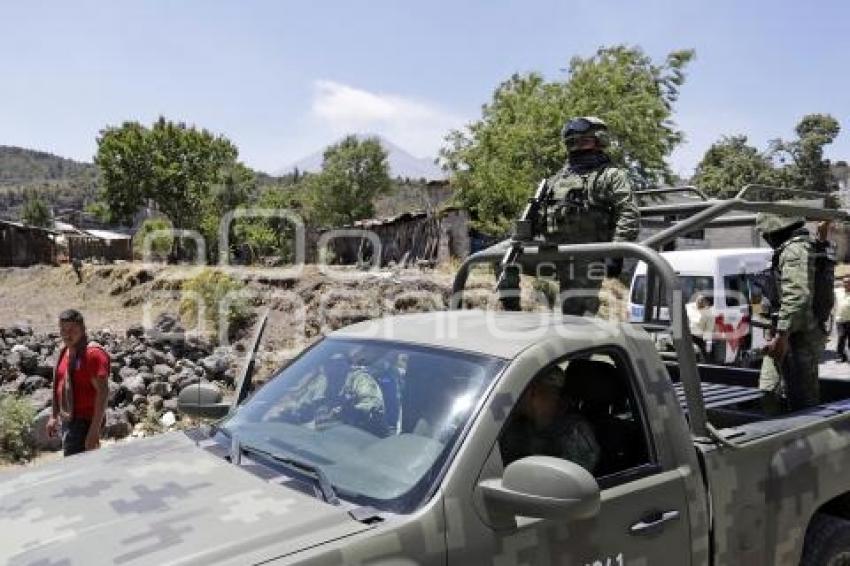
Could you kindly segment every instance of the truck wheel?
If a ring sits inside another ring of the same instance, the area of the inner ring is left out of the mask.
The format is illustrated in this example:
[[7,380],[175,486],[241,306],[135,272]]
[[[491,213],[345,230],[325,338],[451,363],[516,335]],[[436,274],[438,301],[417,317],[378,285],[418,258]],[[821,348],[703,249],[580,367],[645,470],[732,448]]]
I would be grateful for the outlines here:
[[807,530],[800,566],[841,566],[850,565],[850,521],[824,514],[816,514]]

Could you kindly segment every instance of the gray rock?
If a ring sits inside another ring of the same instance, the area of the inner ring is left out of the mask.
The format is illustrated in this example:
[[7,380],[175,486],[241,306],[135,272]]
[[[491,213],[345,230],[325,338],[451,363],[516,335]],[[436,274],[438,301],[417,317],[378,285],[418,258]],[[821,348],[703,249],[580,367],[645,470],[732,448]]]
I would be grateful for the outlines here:
[[146,386],[150,384],[155,381],[154,375],[152,373],[148,372],[140,372],[138,375],[143,378],[144,381]]
[[18,337],[31,336],[33,333],[32,326],[25,324],[19,324],[12,325],[9,329],[12,335]]
[[155,411],[159,411],[163,409],[163,405],[164,401],[162,397],[158,395],[150,395],[148,398],[148,403]]
[[142,375],[136,374],[129,377],[122,382],[122,384],[132,395],[145,395],[146,391],[146,384]]
[[207,372],[207,377],[212,379],[223,378],[228,366],[227,362],[223,357],[215,356],[209,356],[200,360],[200,366]]
[[122,391],[122,386],[114,381],[110,380],[108,382],[108,403],[107,403],[109,407],[116,407],[120,403],[120,399]]
[[132,398],[132,404],[137,407],[146,406],[147,404],[147,396],[142,394],[134,394]]
[[39,364],[39,357],[37,353],[27,348],[17,352],[20,358],[19,368],[23,371],[29,374],[35,373],[36,370]]
[[160,382],[153,382],[148,386],[147,391],[149,396],[159,396],[165,398],[170,397],[171,391],[171,387],[168,383]]
[[162,406],[163,411],[170,411],[178,415],[178,403],[177,399],[169,399],[163,401],[163,408]]
[[139,411],[134,405],[130,405],[122,409],[124,413],[125,419],[132,425],[136,424],[140,421]]
[[106,413],[105,424],[102,431],[102,435],[107,438],[121,439],[129,435],[132,429],[132,427],[127,419],[126,412],[122,410],[107,409]]
[[32,392],[28,399],[35,411],[40,412],[44,409],[52,405],[52,389],[48,388],[41,388],[43,389],[38,389]]
[[37,375],[33,375],[25,378],[24,382],[21,384],[20,389],[23,393],[31,393],[36,390],[49,387],[49,383],[47,379],[41,376]]
[[175,372],[170,366],[163,364],[158,364],[153,367],[153,373],[156,379],[162,381],[166,381]]
[[129,327],[126,332],[126,336],[129,338],[132,337],[140,338],[144,336],[145,332],[144,326],[140,324],[134,324]]
[[49,379],[51,379],[53,375],[54,365],[53,361],[48,360],[41,358],[39,361],[33,373]]
[[134,368],[125,366],[120,368],[118,372],[119,377],[120,377],[122,382],[127,382],[129,378],[138,375],[138,370]]
[[57,429],[57,433],[52,437],[47,434],[47,423],[52,414],[52,409],[48,407],[41,410],[33,421],[33,428],[32,432],[34,441],[37,449],[44,451],[56,451],[62,449],[61,433]]
[[5,382],[0,388],[0,393],[7,394],[17,394],[20,390],[26,378],[24,374],[18,372],[17,376],[12,379]]

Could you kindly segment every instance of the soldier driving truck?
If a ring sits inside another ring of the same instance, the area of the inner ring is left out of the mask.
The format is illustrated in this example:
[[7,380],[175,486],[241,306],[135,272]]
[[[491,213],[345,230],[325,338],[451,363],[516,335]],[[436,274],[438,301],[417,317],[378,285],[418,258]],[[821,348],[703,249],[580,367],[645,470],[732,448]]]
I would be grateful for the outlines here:
[[[638,235],[640,217],[631,181],[626,171],[614,165],[606,151],[611,141],[607,124],[596,116],[571,118],[562,128],[562,136],[568,155],[564,167],[550,179],[544,180],[523,215],[525,222],[518,226],[520,239],[535,236],[550,244],[634,241]],[[595,314],[599,309],[599,290],[604,278],[617,279],[623,271],[622,259],[601,257],[584,259],[564,258],[554,265],[561,293],[560,304],[563,313],[576,315]],[[519,310],[520,267],[516,264],[516,250],[507,242],[501,242],[495,249],[508,249],[498,283],[500,298],[505,310]],[[543,266],[537,266],[538,270],[527,274],[540,276]]]
[[[665,290],[676,358],[662,360],[650,335],[653,293],[646,293],[645,320],[634,324],[548,312],[500,312],[463,309],[465,284],[473,266],[502,261],[502,251],[486,250],[470,256],[456,273],[450,311],[402,315],[361,322],[333,332],[300,354],[252,394],[249,362],[230,403],[210,384],[189,385],[178,397],[184,413],[215,418],[213,424],[113,446],[34,469],[0,475],[0,562],[12,564],[294,564],[303,565],[380,564],[463,565],[473,564],[602,565],[838,565],[850,556],[850,458],[850,382],[821,378],[819,404],[776,417],[764,413],[758,370],[696,364],[679,278],[657,250],[679,235],[716,223],[724,213],[735,210],[819,219],[847,220],[843,212],[746,199],[746,190],[732,200],[702,202],[692,215],[642,241],[543,246],[537,241],[516,241],[523,270],[565,258],[631,258],[647,262],[649,287]],[[330,360],[344,364],[334,376],[368,375],[379,385],[368,396],[396,426],[376,427],[322,410],[323,403],[305,403],[297,419],[279,418],[275,409],[300,390],[326,382]],[[552,437],[551,424],[580,423],[563,429],[599,449],[580,452]],[[519,451],[510,442],[517,419],[534,421],[522,431]]]

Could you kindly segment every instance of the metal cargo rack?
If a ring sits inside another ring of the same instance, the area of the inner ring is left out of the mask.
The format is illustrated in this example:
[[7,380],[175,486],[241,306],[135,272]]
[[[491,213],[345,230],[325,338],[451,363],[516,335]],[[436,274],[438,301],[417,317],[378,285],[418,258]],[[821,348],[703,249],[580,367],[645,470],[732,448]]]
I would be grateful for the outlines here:
[[[706,406],[685,310],[685,300],[677,274],[659,252],[668,243],[684,235],[701,229],[755,224],[756,213],[767,212],[789,216],[800,216],[810,220],[827,220],[848,221],[850,217],[845,211],[783,202],[749,200],[747,195],[757,190],[764,190],[808,198],[823,198],[825,194],[786,188],[752,184],[744,187],[731,199],[710,199],[695,186],[636,192],[638,196],[660,196],[673,193],[690,193],[697,196],[693,203],[652,205],[640,207],[641,217],[685,217],[638,243],[614,242],[557,245],[540,240],[515,242],[522,250],[517,262],[525,269],[548,263],[552,264],[578,258],[588,259],[609,258],[634,258],[647,263],[647,289],[643,323],[647,329],[658,329],[658,321],[650,320],[656,280],[660,280],[670,307],[670,320],[668,324],[679,364],[680,388],[686,404],[692,434],[699,438],[716,437],[706,417]],[[450,309],[460,309],[463,305],[463,293],[471,267],[477,264],[498,264],[504,256],[504,250],[492,247],[471,255],[461,265],[454,278]],[[720,218],[731,212],[743,212],[742,216]]]

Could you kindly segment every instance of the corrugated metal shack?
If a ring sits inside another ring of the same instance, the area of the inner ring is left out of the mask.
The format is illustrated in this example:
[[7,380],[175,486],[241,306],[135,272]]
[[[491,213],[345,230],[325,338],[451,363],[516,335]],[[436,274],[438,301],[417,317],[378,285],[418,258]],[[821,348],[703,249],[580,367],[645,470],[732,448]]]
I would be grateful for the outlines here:
[[56,264],[58,259],[58,249],[57,240],[60,236],[57,232],[44,228],[26,225],[16,222],[0,220],[0,267],[24,267],[36,264]]
[[[470,253],[469,218],[467,211],[461,208],[446,208],[434,214],[422,211],[410,212],[391,217],[362,220],[340,229],[367,231],[377,236],[381,244],[380,255],[380,265],[384,266],[392,262],[404,266],[425,263],[432,265],[446,261],[453,257],[463,259]],[[327,243],[327,248],[332,254],[334,264],[349,264],[372,262],[373,251],[369,237],[357,235],[333,235],[333,230],[324,230],[321,235],[326,238],[332,236]]]
[[79,230],[73,234],[66,234],[68,249],[68,255],[70,259],[78,258],[82,260],[93,259],[109,262],[119,260],[132,261],[132,243],[129,235],[103,230],[89,229],[91,230]]

